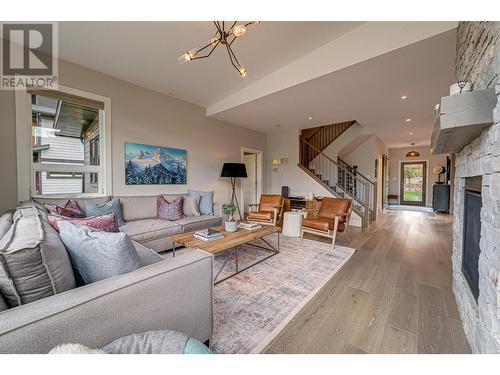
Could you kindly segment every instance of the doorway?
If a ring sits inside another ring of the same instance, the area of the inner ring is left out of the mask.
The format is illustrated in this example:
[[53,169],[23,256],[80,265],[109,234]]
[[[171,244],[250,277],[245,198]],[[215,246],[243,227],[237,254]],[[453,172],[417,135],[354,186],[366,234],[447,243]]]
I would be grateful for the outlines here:
[[405,205],[409,205],[424,206],[426,201],[426,161],[416,161],[414,162],[401,162],[400,185],[400,204]]
[[242,162],[245,164],[247,172],[247,178],[242,180],[242,190],[241,194],[242,198],[242,210],[244,214],[248,213],[250,204],[259,202],[259,198],[262,192],[262,165],[263,155],[262,151],[243,148],[242,151]]

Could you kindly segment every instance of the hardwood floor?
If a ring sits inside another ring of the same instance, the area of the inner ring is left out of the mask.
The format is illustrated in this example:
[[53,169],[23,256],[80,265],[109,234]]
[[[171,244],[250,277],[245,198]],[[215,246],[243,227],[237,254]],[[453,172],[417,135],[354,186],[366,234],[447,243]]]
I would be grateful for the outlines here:
[[[356,252],[349,261],[278,335],[266,349],[266,353],[471,353],[462,328],[452,290],[451,271],[451,215],[406,211],[386,211],[380,215],[376,223],[366,230],[352,228],[350,241],[339,238],[338,244],[357,248]],[[307,237],[322,241],[328,240],[312,236]]]

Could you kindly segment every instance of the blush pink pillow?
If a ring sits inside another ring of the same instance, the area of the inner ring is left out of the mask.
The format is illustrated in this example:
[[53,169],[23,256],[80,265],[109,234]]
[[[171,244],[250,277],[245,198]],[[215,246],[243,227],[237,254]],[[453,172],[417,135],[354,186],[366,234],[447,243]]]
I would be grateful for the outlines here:
[[79,225],[84,225],[101,231],[110,232],[119,232],[114,213],[84,218],[71,218],[55,215],[49,214],[48,219],[50,224],[55,230],[59,232],[58,223],[62,221],[67,221]]
[[84,218],[85,216],[84,212],[81,210],[76,201],[74,201],[68,200],[64,206],[65,207],[57,206],[59,205],[53,206],[49,209],[49,213],[52,214],[59,215],[72,218]]
[[181,195],[169,203],[162,195],[157,198],[157,217],[160,219],[172,221],[179,220],[183,218],[183,198]]

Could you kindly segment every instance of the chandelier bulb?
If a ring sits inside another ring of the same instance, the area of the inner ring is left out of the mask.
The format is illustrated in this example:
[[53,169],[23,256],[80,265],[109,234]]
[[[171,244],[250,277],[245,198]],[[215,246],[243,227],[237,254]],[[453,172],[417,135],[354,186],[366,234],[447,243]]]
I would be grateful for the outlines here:
[[247,31],[245,26],[241,24],[237,25],[232,29],[232,31],[234,36],[236,37],[240,37],[246,34],[246,30]]
[[247,72],[245,68],[243,66],[239,65],[238,68],[238,70],[240,74],[242,77],[246,77],[247,76]]

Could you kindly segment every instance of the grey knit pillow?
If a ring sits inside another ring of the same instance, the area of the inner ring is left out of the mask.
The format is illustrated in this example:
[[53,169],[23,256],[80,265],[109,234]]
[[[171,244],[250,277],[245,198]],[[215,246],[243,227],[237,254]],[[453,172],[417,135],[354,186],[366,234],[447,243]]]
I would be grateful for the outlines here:
[[101,231],[85,226],[76,225],[67,221],[63,221],[58,224],[60,236],[68,252],[78,283],[83,285],[88,284],[114,276],[129,272],[139,268],[142,266],[139,256],[131,239],[124,232],[114,233]]

